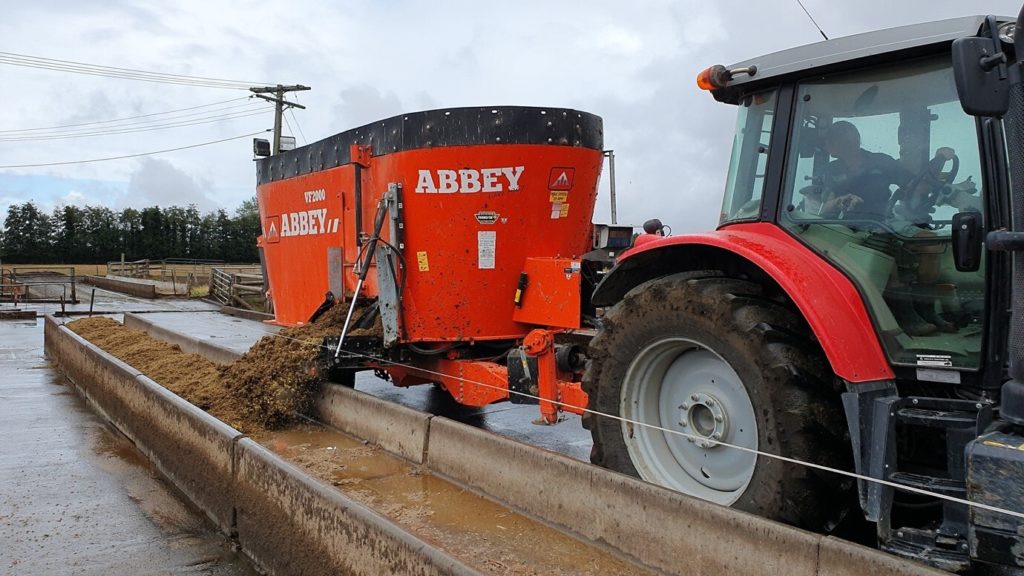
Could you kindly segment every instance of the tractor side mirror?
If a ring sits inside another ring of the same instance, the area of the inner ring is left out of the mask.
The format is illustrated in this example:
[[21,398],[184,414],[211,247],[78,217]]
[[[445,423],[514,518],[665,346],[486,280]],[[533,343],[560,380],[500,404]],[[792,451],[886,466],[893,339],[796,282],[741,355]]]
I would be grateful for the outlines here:
[[963,272],[970,272],[977,271],[981,265],[982,247],[982,214],[978,212],[961,212],[954,215],[952,222],[952,237],[954,262],[957,270]]
[[[972,37],[957,39],[952,43],[953,68],[956,87],[963,110],[970,115],[976,116],[999,117],[1006,113],[1009,103],[1009,83],[1007,71],[1007,56],[1002,50],[996,33],[996,38]],[[989,16],[990,26],[994,27],[995,18]]]

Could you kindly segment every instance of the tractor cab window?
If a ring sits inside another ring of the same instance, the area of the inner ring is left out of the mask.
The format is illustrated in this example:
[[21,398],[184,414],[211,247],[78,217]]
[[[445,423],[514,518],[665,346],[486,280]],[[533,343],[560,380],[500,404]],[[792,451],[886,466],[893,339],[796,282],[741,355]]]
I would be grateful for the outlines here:
[[765,172],[767,161],[768,145],[773,124],[775,101],[775,92],[765,92],[746,97],[740,104],[740,109],[720,219],[720,225],[732,222],[754,220],[759,219],[761,208],[761,200],[765,183]]
[[789,231],[841,269],[856,283],[892,363],[931,368],[977,368],[980,363],[984,314],[984,271],[958,272],[953,264],[950,221],[958,211],[983,212],[981,169],[975,122],[961,110],[948,57],[921,60],[858,72],[816,78],[799,86],[780,220]]

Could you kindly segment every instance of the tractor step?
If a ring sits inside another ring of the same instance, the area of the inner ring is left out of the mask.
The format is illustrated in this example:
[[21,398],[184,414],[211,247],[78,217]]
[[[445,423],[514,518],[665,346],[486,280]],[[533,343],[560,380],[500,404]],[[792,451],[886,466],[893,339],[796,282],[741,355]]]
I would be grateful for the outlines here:
[[925,475],[907,472],[896,472],[889,475],[889,480],[900,484],[934,493],[963,498],[966,494],[966,486],[965,482],[952,479]]
[[912,528],[901,528],[893,532],[890,539],[880,542],[880,549],[893,555],[927,564],[940,569],[956,573],[966,571],[970,566],[970,560],[966,541],[958,540],[954,543],[938,543],[935,531]]
[[932,409],[910,406],[898,410],[896,414],[900,421],[911,425],[938,428],[967,428],[976,426],[978,418],[977,411]]

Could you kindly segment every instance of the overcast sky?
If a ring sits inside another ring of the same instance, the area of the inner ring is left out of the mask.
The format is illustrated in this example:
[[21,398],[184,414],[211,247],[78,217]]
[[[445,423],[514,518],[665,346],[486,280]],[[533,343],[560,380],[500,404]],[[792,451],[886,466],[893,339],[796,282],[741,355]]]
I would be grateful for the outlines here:
[[[314,89],[296,96],[307,108],[287,117],[300,145],[397,113],[456,106],[524,105],[578,108],[604,117],[605,147],[615,150],[620,223],[637,223],[658,216],[678,233],[711,228],[716,224],[736,112],[695,88],[695,74],[711,64],[728,63],[822,39],[795,0],[678,0],[588,1],[518,0],[514,2],[454,1],[220,1],[40,0],[36,2],[5,2],[0,27],[0,51],[110,66],[265,83],[306,84]],[[8,131],[100,121],[204,105],[247,96],[245,91],[187,87],[87,76],[0,64],[4,103],[0,121],[0,166],[57,162],[144,153],[238,136],[272,127],[272,112],[232,120],[164,130],[60,140],[12,140]],[[199,148],[114,161],[38,168],[0,168],[0,221],[10,204],[33,200],[47,211],[60,204],[103,204],[114,208],[196,203],[202,210],[233,208],[255,193],[250,137]],[[942,0],[803,0],[807,8],[830,37],[976,13],[1017,14],[1021,0],[962,1]],[[594,221],[608,221],[607,174],[605,170]],[[242,101],[199,110],[245,113],[251,106]]]

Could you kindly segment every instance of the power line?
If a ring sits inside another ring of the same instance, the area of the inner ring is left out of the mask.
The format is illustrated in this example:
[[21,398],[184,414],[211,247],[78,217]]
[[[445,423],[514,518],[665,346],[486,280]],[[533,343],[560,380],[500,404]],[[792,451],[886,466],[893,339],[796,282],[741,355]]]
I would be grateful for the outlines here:
[[158,72],[127,68],[99,65],[6,52],[0,52],[0,60],[13,65],[26,65],[30,67],[35,67],[55,69],[102,75],[110,75],[156,81],[163,80],[173,82],[208,84],[216,86],[237,86],[246,87],[261,83],[252,81],[232,80]]
[[[293,109],[289,108],[288,111],[290,113],[295,124],[303,141],[304,145],[308,143],[300,124],[295,114]],[[290,129],[290,124],[289,127]]]
[[67,72],[89,75],[132,80],[213,88],[247,90],[250,86],[268,84],[263,82],[236,80],[155,72],[137,69],[98,65],[66,60],[54,59],[0,51],[0,64]]
[[268,130],[262,130],[256,132],[228,138],[179,147],[134,154],[110,157],[82,160],[69,161],[46,163],[14,165],[0,165],[0,169],[27,168],[67,165],[88,163],[117,160],[164,153],[200,147],[250,137],[270,131]]
[[0,130],[0,134],[54,130],[58,130],[68,128],[74,128],[99,124],[115,123],[125,121],[162,115],[166,115],[216,106],[244,100],[250,100],[252,96],[245,96],[207,104],[172,110],[119,118],[75,124],[61,125],[45,127]]
[[0,57],[0,64],[8,64],[12,65],[38,69],[75,73],[94,76],[123,79],[198,87],[219,88],[241,90],[246,90],[247,87],[240,85],[221,84],[200,82],[182,81],[158,77],[150,77],[131,75],[105,73],[101,73],[84,69],[76,69],[71,67],[35,65],[13,61]]
[[286,114],[283,118],[284,122],[293,138],[295,136],[295,132],[291,125],[291,124],[288,120]]
[[177,119],[172,122],[161,124],[112,126],[104,129],[80,130],[58,133],[19,135],[8,135],[0,134],[0,142],[38,141],[68,139],[96,136],[102,136],[164,130],[172,128],[184,127],[225,121],[264,114],[270,107],[264,106],[258,108],[238,111],[229,113],[190,119]]
[[801,0],[796,0],[799,5],[814,25],[825,40],[829,40],[828,37],[817,23],[813,17],[803,4]]

